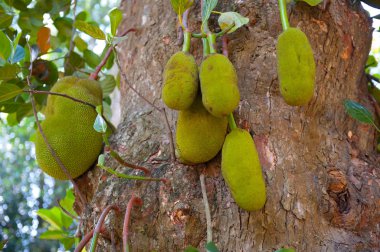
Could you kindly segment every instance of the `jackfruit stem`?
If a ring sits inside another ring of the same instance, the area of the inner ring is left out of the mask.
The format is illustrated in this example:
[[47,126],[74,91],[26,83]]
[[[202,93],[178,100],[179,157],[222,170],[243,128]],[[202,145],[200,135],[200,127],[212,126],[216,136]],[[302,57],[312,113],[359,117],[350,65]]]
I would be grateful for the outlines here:
[[192,36],[190,31],[185,30],[183,34],[184,38],[183,46],[182,51],[184,52],[188,52],[190,51],[191,39]]
[[209,32],[207,37],[209,45],[210,51],[210,53],[217,53],[216,48],[216,35],[213,33]]
[[232,130],[233,130],[237,128],[237,127],[234,117],[232,113],[230,113],[227,117],[229,126],[231,131]]
[[210,52],[210,50],[208,40],[207,38],[202,38],[203,50],[203,57],[206,57]]
[[287,6],[286,0],[279,0],[279,8],[281,20],[282,26],[284,31],[288,29],[290,27],[288,18],[287,14],[287,10],[286,6]]

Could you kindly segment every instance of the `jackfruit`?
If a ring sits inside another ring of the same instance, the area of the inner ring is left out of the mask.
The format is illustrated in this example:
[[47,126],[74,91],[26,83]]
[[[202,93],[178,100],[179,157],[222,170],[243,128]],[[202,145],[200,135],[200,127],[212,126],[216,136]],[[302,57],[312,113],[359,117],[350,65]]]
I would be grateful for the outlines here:
[[233,65],[228,58],[221,54],[210,54],[205,58],[200,67],[200,83],[202,95],[202,100],[205,107],[213,116],[220,117],[226,116],[234,111],[239,104],[240,96],[236,71]]
[[215,157],[222,147],[225,138],[228,122],[226,117],[220,118],[215,117],[208,113],[208,112],[203,105],[199,95],[192,106],[187,110],[180,111],[177,122],[176,138],[177,154],[181,162],[188,164],[194,164],[206,162]]
[[264,205],[266,201],[266,191],[260,163],[257,151],[253,140],[250,134],[246,131],[242,129],[236,128],[231,131],[227,136],[224,143],[222,151],[222,162],[221,164],[222,174],[229,188],[234,199],[239,207],[248,211],[253,211],[261,209]]
[[190,54],[182,51],[176,53],[170,58],[165,67],[164,74],[164,84],[162,92],[162,99],[167,106],[172,109],[179,110],[183,110],[187,109],[191,106],[195,99],[198,91],[198,67],[193,56]]
[[[45,112],[45,119],[41,124],[44,133],[49,143],[69,172],[72,178],[78,177],[91,167],[97,159],[102,147],[102,135],[94,130],[93,126],[97,113],[94,109],[89,106],[64,97],[53,95],[49,95]],[[97,81],[86,79],[81,79],[74,77],[65,77],[57,82],[52,88],[51,92],[61,93],[89,103],[95,106],[102,104],[102,89]],[[49,175],[57,179],[64,180],[69,179],[62,170],[51,154],[40,132],[38,130],[35,138],[36,156],[37,161],[42,170]]]
[[293,106],[301,106],[307,104],[312,98],[314,93],[315,77],[315,65],[312,48],[305,34],[299,28],[289,28],[279,35],[277,46],[277,67],[280,86],[280,91],[286,103]]

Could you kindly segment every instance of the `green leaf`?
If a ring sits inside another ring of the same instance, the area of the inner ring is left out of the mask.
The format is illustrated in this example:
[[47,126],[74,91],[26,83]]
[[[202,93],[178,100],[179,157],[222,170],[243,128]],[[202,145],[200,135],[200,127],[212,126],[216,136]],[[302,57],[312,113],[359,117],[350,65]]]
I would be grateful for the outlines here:
[[2,250],[8,241],[9,240],[4,240],[0,241],[0,250]]
[[305,2],[311,6],[315,6],[324,1],[322,0],[296,0],[296,2],[300,2],[301,1]]
[[0,29],[7,28],[11,26],[13,20],[13,16],[6,13],[7,12],[3,9],[4,8],[0,6]]
[[92,24],[80,20],[76,20],[78,21],[75,21],[74,26],[79,30],[83,32],[96,39],[103,40],[107,39],[103,31],[98,27]]
[[[73,193],[73,188],[72,190],[71,188],[66,191],[66,196],[61,200],[60,201],[60,205],[72,215],[74,216],[78,216],[77,215],[73,208],[73,205],[75,201],[75,197]],[[65,213],[63,212],[63,214],[67,214]],[[72,217],[70,216],[69,216],[70,218]]]
[[106,75],[105,78],[101,79],[99,83],[103,91],[103,97],[105,97],[112,93],[114,89],[116,86],[116,82],[115,78],[111,75]]
[[[21,105],[23,103],[12,101],[13,100],[8,100],[4,102],[0,102],[0,112],[5,113],[12,113],[16,112]],[[0,87],[1,89],[1,84]]]
[[92,51],[87,49],[83,52],[83,56],[86,63],[92,68],[96,68],[99,64],[101,60],[101,58],[96,54]]
[[[65,249],[66,250],[70,250],[74,244],[75,243],[75,239],[77,238],[74,237],[66,237],[68,238],[61,239],[60,242],[64,245]],[[81,250],[85,252],[85,249]],[[79,244],[79,241],[78,242]]]
[[18,73],[19,73],[20,69],[18,65],[14,64],[7,64],[1,67],[0,68],[0,80],[8,80],[16,78]]
[[211,13],[216,6],[218,2],[218,0],[203,0],[204,2],[202,12],[202,26],[207,22],[211,14]]
[[196,248],[192,246],[189,246],[185,248],[184,252],[198,252],[200,251]]
[[105,158],[104,154],[100,154],[102,155],[99,155],[98,160],[98,165],[103,166],[105,162]]
[[7,83],[2,83],[4,84],[0,84],[0,102],[6,101],[22,93],[24,91],[21,89],[16,85]]
[[50,209],[41,209],[37,210],[37,215],[41,217],[44,220],[48,222],[51,226],[51,230],[62,230],[63,226],[62,220],[61,217],[61,211],[58,207],[54,207]]
[[111,27],[111,33],[114,37],[116,34],[116,32],[120,23],[122,20],[122,11],[117,8],[113,8],[108,14],[108,15],[110,19]]
[[51,240],[55,240],[67,238],[69,235],[66,231],[60,230],[48,230],[46,231],[40,235],[39,239]]
[[61,41],[65,41],[66,39],[70,39],[72,34],[72,25],[73,21],[71,18],[63,17],[59,17],[61,18],[57,18],[54,20],[54,24],[58,31],[58,36]]
[[127,35],[120,37],[114,37],[113,41],[112,42],[113,45],[116,45],[127,39],[129,37],[128,34]]
[[82,11],[76,15],[76,20],[79,20],[86,21],[88,16],[89,15],[87,11]]
[[226,13],[222,13],[218,19],[219,26],[220,26],[222,30],[226,29],[232,25],[235,25],[227,32],[230,33],[236,31],[236,30],[249,22],[249,19],[240,15],[239,13],[235,12],[224,12]]
[[207,252],[219,252],[219,251],[215,244],[211,241],[212,242],[208,242],[205,247],[206,247]]
[[363,123],[370,124],[374,124],[374,120],[372,115],[365,107],[358,103],[351,100],[345,100],[344,103],[345,108],[347,113],[353,118]]
[[96,131],[100,133],[105,133],[107,129],[107,124],[106,122],[101,115],[98,114],[96,118],[95,122],[93,126],[95,130]]
[[12,52],[12,45],[11,41],[8,37],[4,32],[0,31],[0,49],[1,47],[0,54],[0,59],[4,60],[4,61],[8,60],[8,59]]
[[86,42],[81,38],[78,36],[77,35],[74,39],[74,42],[79,51],[83,52],[84,51],[86,50],[88,46]]
[[[72,51],[68,59],[66,57],[65,62],[65,74],[66,76],[71,75],[77,70],[85,67],[85,62],[82,57],[78,54]],[[66,63],[67,59],[68,61],[66,65]]]
[[[105,68],[108,69],[112,68],[112,67],[114,63],[115,56],[113,51],[112,51],[109,58],[108,59],[106,63]],[[103,59],[109,48],[109,46],[106,46],[103,51],[101,55],[101,59]]]
[[277,252],[297,252],[292,248],[281,248],[281,249],[274,251]]
[[170,0],[171,4],[173,9],[177,15],[181,15],[189,8],[193,5],[194,1],[195,0]]
[[365,68],[366,66],[366,68],[377,67],[378,65],[378,63],[375,57],[373,56],[375,55],[369,55],[368,59],[367,60]]

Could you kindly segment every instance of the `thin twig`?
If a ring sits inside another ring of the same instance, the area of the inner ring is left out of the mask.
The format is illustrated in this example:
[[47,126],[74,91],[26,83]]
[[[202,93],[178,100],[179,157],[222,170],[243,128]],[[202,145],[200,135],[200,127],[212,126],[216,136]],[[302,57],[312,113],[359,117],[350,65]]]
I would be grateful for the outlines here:
[[138,206],[142,206],[143,202],[140,198],[133,195],[132,196],[127,205],[127,206],[124,219],[123,230],[123,251],[125,252],[129,252],[128,238],[129,230],[129,225],[131,212],[132,208],[134,205]]
[[80,221],[80,218],[77,216],[75,216],[72,214],[61,205],[59,200],[56,200],[57,203],[60,209],[67,215],[73,219]]
[[93,237],[90,248],[90,252],[94,252],[96,248],[98,237],[102,227],[105,219],[108,214],[111,210],[120,211],[120,209],[115,205],[108,205],[103,211],[101,215],[95,228],[93,233]]
[[24,92],[34,94],[46,94],[59,96],[67,98],[79,103],[81,103],[91,107],[94,109],[96,109],[96,106],[92,104],[87,102],[73,97],[65,94],[59,93],[48,91],[36,90],[31,89],[27,90],[22,91]]
[[201,173],[200,176],[201,187],[203,199],[203,203],[204,203],[206,219],[207,231],[207,242],[211,242],[212,240],[212,229],[211,216],[209,204],[208,202],[206,189],[205,184],[205,178],[203,173]]
[[[66,60],[65,64],[64,69],[66,69],[69,63],[69,60],[70,56],[74,49],[74,38],[76,29],[73,22],[72,31],[72,34],[71,34],[69,50],[67,54],[66,55],[67,60]],[[76,19],[76,8],[77,4],[76,0],[73,0],[73,21],[74,23]]]
[[111,148],[110,146],[106,146],[105,151],[109,153],[118,163],[124,166],[128,167],[132,169],[135,169],[143,171],[146,174],[144,175],[148,175],[152,172],[151,171],[144,167],[132,164],[127,162],[121,158],[119,154],[112,149]]

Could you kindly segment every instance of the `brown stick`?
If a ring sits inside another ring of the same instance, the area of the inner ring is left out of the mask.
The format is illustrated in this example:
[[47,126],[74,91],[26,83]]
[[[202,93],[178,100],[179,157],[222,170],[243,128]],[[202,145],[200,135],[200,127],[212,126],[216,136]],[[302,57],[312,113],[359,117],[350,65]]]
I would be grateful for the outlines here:
[[81,103],[91,107],[94,109],[97,107],[92,104],[87,102],[73,97],[65,94],[53,92],[47,91],[35,90],[31,89],[29,90],[25,90],[22,92],[25,92],[33,94],[46,94],[59,96],[67,98],[73,100],[73,101]]
[[142,206],[143,202],[140,198],[133,195],[132,196],[127,205],[126,211],[125,214],[123,229],[123,250],[124,252],[128,252],[129,250],[128,240],[129,228],[128,229],[129,224],[132,207],[135,205],[138,206]]

